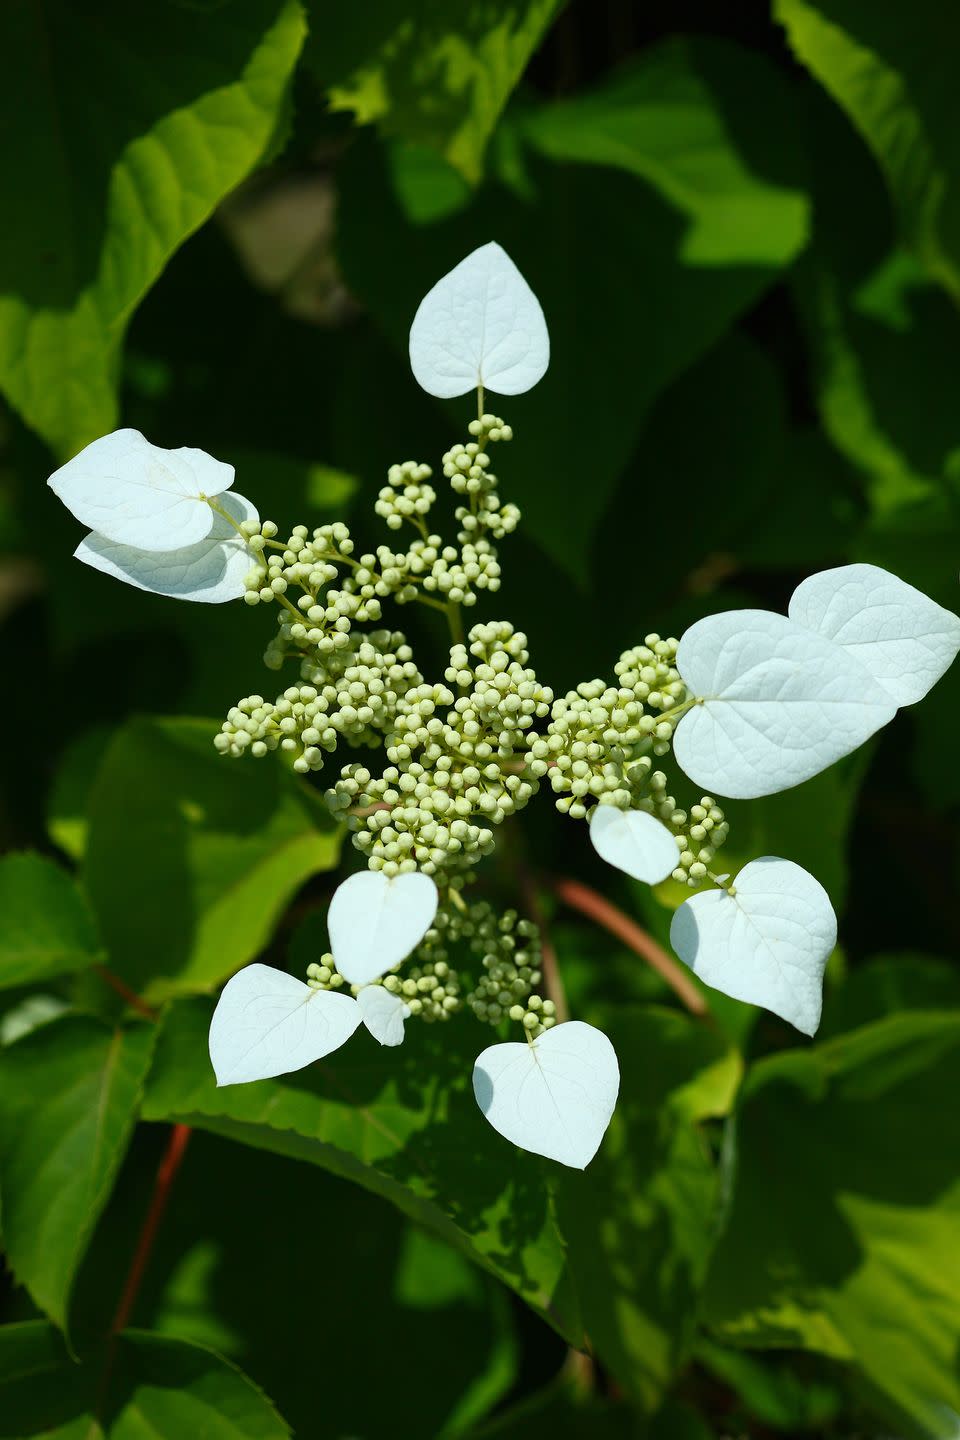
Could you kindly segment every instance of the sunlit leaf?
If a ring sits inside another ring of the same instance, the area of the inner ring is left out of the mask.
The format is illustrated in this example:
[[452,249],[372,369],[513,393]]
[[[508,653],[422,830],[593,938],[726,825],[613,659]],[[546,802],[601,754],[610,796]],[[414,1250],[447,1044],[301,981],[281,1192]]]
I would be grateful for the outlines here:
[[690,898],[675,913],[671,927],[671,942],[678,955],[707,984],[730,996],[772,1010],[807,1035],[815,1034],[820,1019],[824,968],[837,940],[837,921],[827,893],[814,877],[791,861],[768,856],[752,861],[738,873],[729,889],[709,889]]
[[773,612],[745,609],[712,616],[693,624],[681,639],[676,664],[691,694],[701,700],[681,718],[673,741],[677,762],[696,784],[732,798],[750,798],[774,793],[803,782],[858,747],[895,715],[897,706],[864,666],[838,646]]
[[472,252],[434,285],[419,305],[410,329],[409,346],[411,366],[419,385],[432,394],[445,399],[483,388],[504,396],[528,391],[542,378],[549,362],[549,336],[540,303],[512,260],[498,244],[492,242]]
[[361,1009],[352,997],[334,992],[314,989],[289,974],[266,965],[256,964],[247,966],[229,980],[221,994],[210,1026],[209,1051],[218,1086],[250,1082],[299,1070],[343,1045],[361,1022]]
[[842,646],[862,664],[901,707],[920,701],[951,665],[960,649],[960,619],[896,576],[873,565],[857,564],[821,572],[803,581],[790,598],[789,618]]
[[201,23],[190,9],[174,5],[131,7],[114,0],[91,15],[66,0],[56,0],[42,12],[22,2],[4,7],[0,25],[2,71],[0,131],[19,134],[20,143],[3,147],[2,187],[9,213],[18,215],[16,227],[7,227],[0,287],[0,386],[21,415],[61,453],[67,454],[115,427],[117,354],[131,313],[174,252],[263,157],[274,138],[305,31],[301,7],[292,0],[240,0]]
[[590,836],[597,853],[612,866],[647,884],[657,884],[667,878],[678,864],[679,852],[673,833],[660,821],[645,811],[622,811],[611,805],[597,805],[590,820]]
[[482,1113],[495,1130],[519,1147],[582,1170],[597,1152],[614,1110],[621,1074],[612,1044],[601,1031],[580,1021],[571,1021],[548,1030],[531,1042],[508,1042],[488,1047],[476,1058],[473,1075],[474,1094]]
[[421,940],[435,917],[439,898],[435,881],[420,872],[405,873],[389,879],[383,872],[361,871],[351,876],[338,887],[330,903],[327,920],[331,948],[338,971],[352,984],[365,985],[379,978],[407,957]]

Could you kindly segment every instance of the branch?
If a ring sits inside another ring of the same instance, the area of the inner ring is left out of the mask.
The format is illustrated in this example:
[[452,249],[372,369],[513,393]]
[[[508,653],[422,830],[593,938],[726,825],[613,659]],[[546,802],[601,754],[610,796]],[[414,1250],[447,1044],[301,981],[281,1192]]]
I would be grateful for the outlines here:
[[158,1020],[158,1012],[131,989],[120,977],[116,975],[103,964],[95,963],[92,968],[115,992],[123,998],[128,1005],[149,1020],[154,1021]]
[[676,961],[644,930],[626,914],[590,887],[572,878],[556,877],[548,882],[559,899],[586,916],[615,936],[649,964],[674,992],[691,1014],[701,1017],[710,1013],[703,995]]
[[171,1130],[169,1140],[158,1170],[149,1208],[141,1229],[136,1249],[127,1276],[124,1288],[111,1325],[111,1335],[116,1336],[126,1327],[139,1291],[173,1184],[182,1162],[192,1131],[185,1124],[175,1124]]

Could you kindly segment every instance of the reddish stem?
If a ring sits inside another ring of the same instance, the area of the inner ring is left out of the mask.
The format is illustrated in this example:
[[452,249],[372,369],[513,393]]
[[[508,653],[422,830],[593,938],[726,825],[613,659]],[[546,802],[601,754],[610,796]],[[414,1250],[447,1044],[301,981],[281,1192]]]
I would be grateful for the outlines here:
[[708,1007],[701,993],[681,968],[653,938],[626,914],[590,887],[572,878],[558,877],[550,882],[555,894],[568,905],[582,913],[615,936],[642,958],[657,972],[691,1013],[701,1017],[708,1014]]
[[127,1276],[124,1288],[111,1325],[111,1334],[115,1336],[126,1327],[139,1291],[173,1184],[182,1162],[192,1132],[189,1126],[177,1123],[172,1127],[167,1146],[158,1170],[149,1208],[141,1229],[136,1249]]
[[149,1020],[156,1021],[159,1013],[131,989],[120,977],[116,975],[103,964],[95,963],[92,968],[128,1005]]

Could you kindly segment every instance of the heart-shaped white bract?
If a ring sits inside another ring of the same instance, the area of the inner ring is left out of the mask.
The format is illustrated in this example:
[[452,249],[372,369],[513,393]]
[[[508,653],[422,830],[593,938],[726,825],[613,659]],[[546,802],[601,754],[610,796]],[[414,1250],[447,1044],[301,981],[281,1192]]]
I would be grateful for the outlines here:
[[826,891],[814,877],[792,861],[765,856],[746,865],[736,877],[732,890],[709,890],[693,896],[676,910],[671,927],[671,944],[682,960],[708,985],[732,997],[762,1007],[782,1017],[804,1034],[813,1035],[820,1023],[823,971],[837,939],[837,920]]
[[512,260],[497,243],[489,243],[472,252],[430,290],[416,312],[409,336],[410,363],[416,380],[428,392],[443,399],[458,396],[481,386],[498,394],[513,395],[527,391],[541,379],[549,364],[549,336],[540,304]]
[[286,973],[262,964],[251,964],[240,971],[225,985],[212,1018],[209,1035],[209,1051],[218,1086],[243,1083],[296,1071],[341,1047],[361,1022],[361,1010],[354,998],[331,991],[314,989]]
[[792,596],[788,614],[794,622],[835,642],[861,663],[900,707],[913,704],[923,698],[950,666],[960,650],[960,618],[902,580],[879,567],[867,564],[853,564],[817,573],[801,583]]
[[433,880],[419,872],[409,872],[390,879],[381,872],[364,871],[351,876],[338,887],[331,901],[328,914],[328,933],[337,970],[349,983],[364,987],[379,978],[405,959],[420,942],[435,917],[439,899],[437,888]]
[[636,810],[623,811],[612,805],[598,805],[593,812],[590,823],[590,837],[596,851],[608,863],[634,878],[650,885],[657,884],[666,879],[678,865],[679,851],[674,835],[663,823],[647,812]]
[[584,1169],[596,1153],[615,1108],[620,1080],[618,1061],[610,1040],[600,1031],[584,1022],[570,1021],[545,1031],[533,1042],[495,1044],[483,1051],[474,1064],[473,1087],[477,1103],[490,1124],[505,1138],[524,1149],[578,1169]]
[[195,544],[209,536],[216,517],[204,497],[215,497],[231,487],[235,469],[194,448],[166,450],[151,444],[135,429],[122,429],[93,442],[48,478],[49,485],[72,513],[102,539],[141,550],[171,551]]
[[404,1041],[404,1023],[411,1013],[408,1005],[398,996],[389,992],[380,985],[368,985],[360,990],[357,997],[364,1025],[373,1037],[383,1046],[395,1047]]
[[894,717],[897,705],[858,660],[833,642],[798,625],[783,615],[761,610],[742,610],[713,615],[690,626],[680,641],[676,664],[690,694],[702,700],[680,719],[672,742],[676,760],[688,776],[703,788],[731,798],[752,798],[782,791],[807,780],[859,746]]
[[[147,551],[117,544],[91,532],[78,546],[75,557],[93,568],[142,590],[179,599],[204,603],[221,603],[239,598],[246,592],[245,580],[257,559],[234,527],[221,515],[214,513],[214,526],[207,537],[193,545],[170,551]],[[222,494],[217,503],[232,516],[237,523],[260,519],[254,506],[235,491]]]

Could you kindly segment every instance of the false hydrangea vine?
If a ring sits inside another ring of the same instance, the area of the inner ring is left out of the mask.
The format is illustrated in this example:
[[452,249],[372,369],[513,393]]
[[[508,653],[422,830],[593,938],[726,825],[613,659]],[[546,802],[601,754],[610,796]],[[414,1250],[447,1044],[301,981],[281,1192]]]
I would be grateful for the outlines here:
[[[339,885],[328,910],[329,951],[310,964],[305,981],[259,963],[242,968],[222,990],[210,1029],[210,1054],[218,1085],[245,1083],[297,1070],[344,1045],[361,1024],[385,1047],[402,1043],[406,1023],[443,1023],[465,1010],[497,1029],[517,1024],[518,1041],[496,1040],[476,1060],[472,1082],[480,1110],[503,1137],[526,1149],[582,1169],[596,1153],[615,1107],[620,1072],[612,1044],[597,1028],[576,1020],[561,1022],[544,987],[538,926],[472,896],[475,871],[495,846],[497,828],[549,786],[561,814],[588,822],[592,843],[607,863],[650,885],[672,877],[697,892],[676,910],[670,937],[678,955],[709,987],[767,1008],[810,1036],[819,1024],[824,967],[837,939],[836,916],[820,882],[787,858],[760,856],[731,877],[716,859],[729,829],[716,797],[757,798],[800,784],[856,748],[937,682],[960,650],[960,620],[893,575],[865,563],[828,570],[800,584],[785,616],[762,610],[725,612],[694,623],[678,641],[652,632],[618,658],[611,675],[557,696],[535,674],[524,634],[504,619],[464,620],[500,589],[500,547],[521,520],[517,506],[502,498],[493,463],[513,435],[509,424],[485,407],[485,394],[521,394],[543,377],[550,356],[546,323],[533,292],[502,248],[491,243],[473,252],[429,291],[411,324],[410,357],[415,377],[428,393],[447,398],[478,391],[477,416],[441,459],[454,499],[455,539],[444,539],[434,512],[439,497],[430,465],[412,460],[392,466],[374,507],[387,539],[365,550],[343,523],[281,531],[232,490],[233,469],[196,450],[160,450],[130,429],[97,440],[50,478],[54,491],[91,531],[75,553],[85,563],[144,590],[196,601],[274,605],[278,626],[264,657],[268,670],[294,672],[275,699],[250,694],[231,708],[214,743],[223,756],[261,759],[277,751],[304,777],[340,765],[325,798],[368,866]],[[384,606],[433,607],[448,621],[451,641],[442,674],[430,677]],[[673,796],[669,759],[706,793],[687,809]]]

